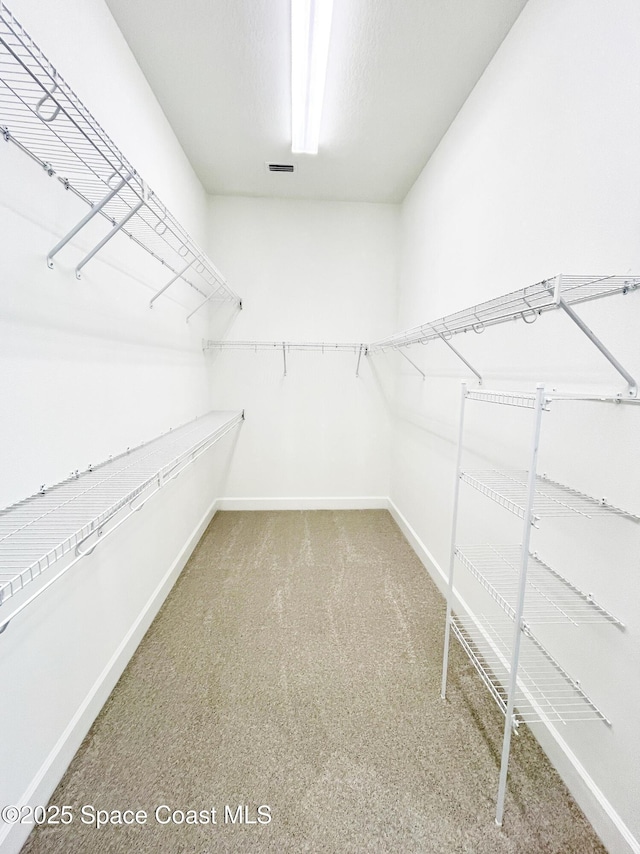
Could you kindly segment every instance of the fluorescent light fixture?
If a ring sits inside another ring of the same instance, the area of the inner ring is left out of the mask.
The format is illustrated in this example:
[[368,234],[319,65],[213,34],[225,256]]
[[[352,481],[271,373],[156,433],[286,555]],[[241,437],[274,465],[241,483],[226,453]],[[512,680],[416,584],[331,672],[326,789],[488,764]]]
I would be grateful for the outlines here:
[[297,153],[317,154],[318,150],[330,37],[333,0],[291,0],[292,44],[292,75],[291,79],[292,99],[292,152]]

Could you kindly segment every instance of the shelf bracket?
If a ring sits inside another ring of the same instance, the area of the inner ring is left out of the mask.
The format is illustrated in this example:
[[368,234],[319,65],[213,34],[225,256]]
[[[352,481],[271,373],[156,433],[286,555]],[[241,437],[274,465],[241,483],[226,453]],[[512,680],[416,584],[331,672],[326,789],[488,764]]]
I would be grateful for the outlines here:
[[129,173],[111,190],[97,203],[90,210],[70,232],[57,243],[47,256],[47,265],[51,270],[53,267],[53,258],[68,242],[74,238],[76,234],[103,209],[123,188],[131,179],[134,173]]
[[358,352],[357,362],[356,369],[356,378],[360,377],[359,376],[359,369],[363,352],[364,351],[366,356],[367,349],[365,345],[360,344]]
[[287,371],[286,350],[286,345],[284,341],[282,344],[283,359],[284,365],[284,372],[283,376],[286,377],[287,375]]
[[482,385],[482,376],[467,360],[450,342],[442,333],[438,332],[438,336],[466,366],[473,374],[477,377],[479,385]]
[[82,260],[77,266],[75,271],[77,279],[81,278],[81,270],[112,238],[116,233],[120,231],[133,216],[147,203],[148,197],[148,191],[146,183],[143,183],[143,195],[138,202],[118,223],[113,226],[111,230]]
[[188,314],[186,318],[187,324],[192,316],[193,316],[212,299],[219,293],[219,289],[208,296],[194,309]]
[[606,347],[585,322],[579,317],[571,306],[567,304],[563,298],[558,295],[556,299],[558,305],[571,319],[589,339],[620,375],[624,378],[628,385],[626,397],[634,399],[637,398],[638,390],[637,382],[634,378],[621,364]]
[[406,354],[403,350],[396,348],[398,352],[422,375],[423,381],[426,379],[426,375]]
[[149,303],[149,307],[152,308],[155,301],[173,284],[186,273],[191,266],[196,262],[196,256],[191,261],[186,264],[180,271],[176,272],[172,279],[153,295]]

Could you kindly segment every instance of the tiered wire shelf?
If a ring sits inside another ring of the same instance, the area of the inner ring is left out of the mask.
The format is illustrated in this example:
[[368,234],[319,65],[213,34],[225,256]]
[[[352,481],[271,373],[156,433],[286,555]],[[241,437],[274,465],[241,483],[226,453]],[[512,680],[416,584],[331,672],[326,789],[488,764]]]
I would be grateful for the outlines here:
[[[624,624],[587,594],[546,563],[535,553],[529,552],[527,571],[527,585],[523,616],[528,625],[547,623],[569,623],[576,625],[591,623],[611,623],[623,629]],[[511,619],[515,619],[517,603],[521,550],[520,544],[498,545],[476,545],[456,546],[455,553],[458,561],[465,567],[500,606]]]
[[[68,479],[11,506],[0,512],[0,632],[16,616],[76,562],[92,552],[111,533],[145,505],[147,501],[243,420],[243,412],[214,411],[191,422],[83,472],[76,472]],[[49,570],[63,567],[43,584],[35,584],[50,576]],[[25,595],[32,586],[38,588],[27,599]]]
[[359,372],[362,356],[367,354],[367,347],[364,343],[326,342],[258,341],[236,340],[209,340],[203,342],[203,351],[247,350],[256,352],[261,351],[273,351],[280,352],[283,357],[284,376],[287,376],[287,354],[293,351],[330,353],[335,352],[351,352],[357,357],[356,368],[356,377],[359,376]]
[[[542,721],[566,724],[581,721],[601,721],[610,725],[610,721],[590,699],[582,689],[526,628],[523,633],[511,725],[516,727],[522,724]],[[508,712],[510,665],[513,628],[511,624],[479,615],[474,616],[452,614],[451,629],[503,714]]]
[[[621,517],[640,523],[639,516],[536,473],[543,415],[555,399],[614,400],[610,397],[547,394],[540,384],[534,394],[473,390],[462,384],[448,586],[441,696],[446,697],[450,639],[452,634],[457,639],[505,716],[502,756],[496,810],[496,824],[502,825],[512,729],[520,723],[539,720],[549,724],[596,720],[611,722],[532,633],[531,626],[544,623],[608,623],[624,630],[624,624],[531,550],[531,531],[543,517],[569,517],[587,519]],[[465,404],[469,400],[529,409],[534,417],[528,470],[462,471]],[[519,545],[458,545],[457,536],[460,485],[466,483],[523,521],[522,540]],[[470,614],[465,606],[459,605],[454,588],[454,571],[457,562],[464,566],[504,613],[496,618]]]
[[374,353],[392,349],[402,353],[402,349],[417,344],[425,344],[437,340],[442,340],[482,383],[481,373],[450,343],[453,337],[462,333],[473,332],[480,334],[491,326],[518,319],[530,324],[536,321],[543,313],[560,308],[591,341],[627,383],[627,389],[620,397],[637,398],[637,382],[576,313],[574,307],[590,301],[617,294],[627,294],[640,288],[640,277],[629,276],[575,275],[560,274],[554,277],[472,306],[376,341],[369,345],[369,352]]
[[76,266],[78,278],[83,268],[119,230],[164,265],[168,280],[151,299],[150,305],[179,279],[192,289],[198,302],[189,317],[210,301],[232,302],[241,308],[241,302],[216,267],[137,172],[4,4],[0,0],[0,133],[38,163],[49,176],[56,177],[60,183],[90,206],[89,213],[49,252],[47,260],[50,267],[59,251],[98,214],[109,222],[109,232]]
[[[581,516],[586,518],[614,514],[640,521],[640,517],[632,513],[609,504],[603,499],[598,499],[552,480],[545,475],[536,475],[533,513],[536,521],[544,517],[570,517]],[[521,470],[484,470],[480,471],[460,472],[462,480],[521,519],[525,519],[527,500],[528,472]]]

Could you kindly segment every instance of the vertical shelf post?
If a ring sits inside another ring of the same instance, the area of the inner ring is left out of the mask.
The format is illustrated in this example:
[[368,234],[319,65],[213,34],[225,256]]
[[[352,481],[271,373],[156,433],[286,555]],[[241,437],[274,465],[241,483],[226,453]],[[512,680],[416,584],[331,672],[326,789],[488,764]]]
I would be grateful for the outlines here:
[[533,517],[538,453],[541,428],[541,420],[545,402],[544,385],[538,384],[536,391],[536,397],[534,413],[534,425],[532,437],[530,463],[528,475],[526,507],[524,515],[523,532],[520,559],[518,594],[514,622],[513,642],[510,666],[507,702],[496,813],[496,824],[501,827],[503,819],[511,736],[512,732],[521,638],[523,626],[523,616],[526,586],[526,579]]
[[445,699],[446,695],[448,660],[450,641],[452,608],[453,602],[453,584],[458,511],[461,474],[462,443],[463,435],[465,405],[467,390],[467,383],[461,383],[461,390],[460,416],[458,438],[456,470],[454,489],[454,497],[449,570],[449,575],[447,595],[447,604],[444,645],[443,666],[441,686],[441,698]]

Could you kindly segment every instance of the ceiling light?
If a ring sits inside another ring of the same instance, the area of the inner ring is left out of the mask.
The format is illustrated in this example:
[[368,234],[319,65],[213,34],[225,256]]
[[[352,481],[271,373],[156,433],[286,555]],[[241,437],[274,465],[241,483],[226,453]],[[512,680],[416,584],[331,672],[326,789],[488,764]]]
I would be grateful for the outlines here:
[[292,152],[299,153],[317,154],[318,148],[330,37],[333,0],[291,0],[292,42],[292,76],[291,80],[292,100]]

